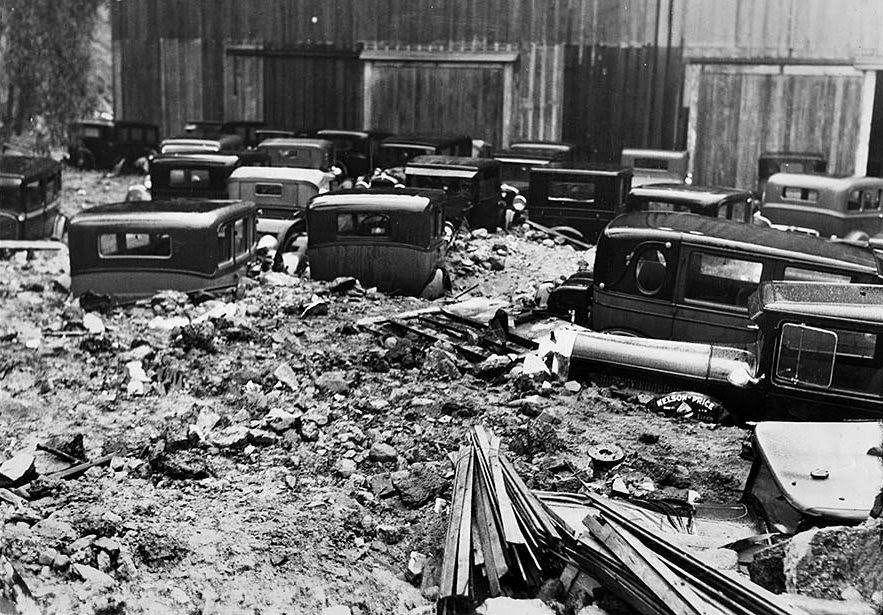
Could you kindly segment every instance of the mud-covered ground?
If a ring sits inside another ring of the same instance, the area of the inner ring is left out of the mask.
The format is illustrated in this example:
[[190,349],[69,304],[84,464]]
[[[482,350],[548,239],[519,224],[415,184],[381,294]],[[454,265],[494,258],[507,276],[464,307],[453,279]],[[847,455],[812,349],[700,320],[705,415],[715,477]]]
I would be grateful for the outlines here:
[[[563,459],[592,476],[588,448],[599,443],[617,443],[626,459],[616,470],[590,478],[592,487],[605,493],[618,475],[632,488],[657,491],[694,490],[707,502],[736,502],[750,465],[739,457],[745,429],[677,421],[647,412],[641,396],[622,388],[585,383],[575,394],[556,381],[548,391],[531,391],[520,379],[478,379],[463,360],[452,366],[426,360],[424,349],[403,339],[381,339],[355,328],[356,320],[428,306],[428,302],[361,291],[330,293],[329,284],[275,274],[256,274],[237,297],[195,305],[173,294],[104,314],[85,315],[62,289],[68,255],[62,253],[12,254],[0,263],[0,461],[47,443],[90,459],[113,453],[111,463],[72,480],[32,482],[33,501],[15,505],[0,500],[3,533],[0,551],[16,566],[47,613],[316,613],[331,605],[346,605],[355,613],[433,613],[432,587],[420,589],[406,582],[404,572],[411,551],[437,555],[444,531],[453,473],[446,454],[457,449],[470,425],[483,423],[503,438],[522,476],[535,488],[572,490],[580,487],[568,471],[553,473]],[[576,270],[585,254],[518,231],[458,241],[451,254],[455,294],[477,285],[466,297],[501,297],[514,304],[530,300],[538,284]],[[99,173],[65,172],[64,211],[69,214],[85,206],[122,199],[134,177],[104,179]],[[50,454],[37,452],[38,472],[66,467]],[[328,306],[302,317],[304,308],[318,298]]]

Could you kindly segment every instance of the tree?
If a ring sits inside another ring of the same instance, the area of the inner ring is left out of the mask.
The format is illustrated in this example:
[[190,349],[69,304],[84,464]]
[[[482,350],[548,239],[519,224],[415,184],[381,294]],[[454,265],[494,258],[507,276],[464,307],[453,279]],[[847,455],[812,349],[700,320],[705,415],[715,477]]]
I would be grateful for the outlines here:
[[0,35],[5,45],[1,55],[7,84],[6,108],[2,112],[3,122],[1,138],[6,139],[10,134],[23,132],[34,118],[42,116],[53,142],[63,142],[68,123],[89,113],[96,108],[97,96],[90,84],[92,65],[91,45],[99,8],[106,0],[0,0]]

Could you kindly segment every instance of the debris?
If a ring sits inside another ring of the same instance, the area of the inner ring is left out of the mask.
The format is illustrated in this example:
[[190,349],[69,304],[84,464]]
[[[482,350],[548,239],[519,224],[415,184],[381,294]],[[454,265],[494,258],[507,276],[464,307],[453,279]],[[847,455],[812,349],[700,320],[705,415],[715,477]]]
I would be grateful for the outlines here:
[[357,288],[359,284],[357,279],[352,277],[338,277],[331,282],[328,289],[330,293],[345,293]]
[[423,569],[429,558],[428,556],[418,551],[411,551],[405,571],[405,577],[408,582],[414,585],[419,585],[422,578]]
[[442,379],[453,380],[459,379],[461,375],[457,367],[456,360],[447,352],[441,348],[433,347],[427,351],[423,368],[426,372]]
[[0,464],[0,486],[5,487],[12,487],[22,485],[35,475],[35,458],[33,454],[23,452],[14,456]]
[[77,574],[91,585],[94,590],[105,590],[115,585],[116,581],[109,575],[97,569],[87,565],[76,563],[71,566]]
[[292,390],[296,391],[300,388],[298,380],[295,373],[288,363],[281,363],[274,372],[274,376],[281,382],[286,385]]
[[475,612],[480,615],[508,615],[517,613],[519,615],[554,615],[555,611],[540,599],[517,599],[504,596],[489,599],[476,608]]
[[146,386],[150,380],[143,368],[140,360],[129,361],[125,366],[129,380],[126,386],[126,393],[131,396],[142,395],[147,391]]
[[673,418],[686,419],[694,419],[709,423],[722,423],[728,412],[720,402],[705,394],[691,391],[681,391],[666,394],[655,398],[647,403],[648,410]]
[[380,442],[376,442],[370,448],[368,456],[372,461],[381,462],[393,462],[397,460],[398,454],[395,448],[388,444]]
[[593,462],[593,466],[596,471],[601,471],[606,470],[621,462],[624,458],[624,452],[618,445],[610,443],[605,443],[593,446],[589,449],[588,453]]
[[292,413],[286,411],[280,408],[272,408],[264,418],[264,425],[270,429],[278,433],[282,433],[291,429],[295,426],[300,417]]
[[323,608],[320,615],[352,615],[352,611],[348,606],[337,604],[339,605],[334,605]]
[[578,394],[581,390],[582,386],[579,382],[570,380],[564,383],[564,390],[568,392],[569,394],[574,395]]
[[348,394],[350,386],[347,381],[345,373],[340,371],[330,371],[322,374],[316,378],[316,386],[327,392],[337,394]]
[[231,425],[212,437],[212,443],[222,448],[239,448],[243,447],[248,443],[249,437],[249,429],[241,425]]
[[83,315],[82,322],[83,326],[89,333],[97,335],[103,334],[106,329],[100,317],[96,314],[92,312],[87,312]]
[[346,458],[342,458],[337,460],[335,465],[335,469],[342,477],[347,478],[356,472],[357,468],[356,462],[351,459]]
[[313,316],[324,315],[328,314],[329,306],[327,302],[315,295],[314,295],[310,302],[303,306],[299,317],[303,319]]
[[658,434],[644,432],[640,434],[638,439],[640,443],[649,445],[652,444],[656,444],[660,438]]

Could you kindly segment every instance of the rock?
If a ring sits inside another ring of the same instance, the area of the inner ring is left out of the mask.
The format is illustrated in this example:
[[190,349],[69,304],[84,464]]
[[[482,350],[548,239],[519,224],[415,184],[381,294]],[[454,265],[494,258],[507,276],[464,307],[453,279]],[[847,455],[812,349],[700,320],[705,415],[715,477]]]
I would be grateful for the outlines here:
[[499,256],[495,255],[490,255],[487,261],[489,263],[491,271],[501,271],[505,269],[505,260]]
[[150,345],[145,344],[141,344],[128,351],[119,355],[120,360],[127,362],[134,361],[142,361],[152,354],[154,352]]
[[447,483],[444,477],[438,470],[436,466],[429,464],[413,464],[410,471],[393,473],[391,477],[393,485],[397,491],[403,504],[410,509],[417,509],[430,502],[444,491]]
[[239,448],[243,447],[248,443],[249,433],[249,429],[241,425],[231,425],[212,437],[212,443],[222,448]]
[[347,606],[338,604],[326,607],[321,611],[321,615],[352,615],[352,610]]
[[255,446],[267,446],[277,443],[278,437],[276,434],[260,429],[248,429],[248,441]]
[[53,548],[50,548],[40,551],[38,558],[38,563],[42,565],[51,565],[55,559],[59,554],[57,550]]
[[107,589],[116,584],[115,580],[107,574],[97,569],[87,565],[75,563],[71,566],[77,574],[91,585],[93,589]]
[[16,486],[25,482],[35,473],[35,455],[23,452],[14,456],[0,464],[0,487],[7,486]]
[[481,605],[477,607],[475,612],[480,615],[511,615],[516,613],[519,615],[555,615],[555,611],[540,599],[516,599],[508,597],[498,597],[485,600]]
[[422,576],[423,569],[429,557],[426,555],[418,551],[411,551],[405,571],[405,579],[414,586],[419,586]]
[[295,414],[288,412],[280,408],[272,408],[264,418],[264,425],[268,428],[278,433],[284,432],[294,427],[298,418]]
[[326,301],[314,295],[310,302],[303,306],[300,316],[303,319],[313,316],[326,315],[329,311],[329,306]]
[[489,231],[484,228],[478,228],[473,230],[472,230],[470,234],[471,238],[478,239],[487,239],[489,236]]
[[436,347],[433,347],[427,350],[423,367],[424,371],[439,378],[443,379],[452,380],[459,379],[461,375],[455,360],[448,352]]
[[870,601],[875,592],[883,591],[883,519],[872,519],[856,527],[835,526],[809,530],[795,535],[788,543],[783,563],[786,591],[794,593],[799,593],[817,598],[840,599],[847,590],[853,588],[866,600]]
[[406,527],[390,524],[378,524],[375,529],[380,539],[387,544],[395,544],[401,541],[406,531]]
[[512,361],[508,356],[494,354],[489,357],[475,366],[472,371],[476,376],[483,377],[491,377],[499,375],[505,372],[510,368]]
[[94,540],[93,547],[94,547],[108,553],[112,558],[116,558],[119,555],[121,547],[117,541],[104,536]]
[[532,418],[539,416],[543,408],[548,402],[542,396],[536,395],[531,395],[526,397],[514,400],[508,403],[507,405],[518,409],[520,413]]
[[378,462],[393,462],[397,460],[398,454],[395,448],[388,444],[380,442],[375,442],[369,451],[369,459]]
[[288,363],[281,363],[274,372],[274,376],[281,382],[286,385],[292,390],[296,391],[300,389],[300,385],[295,373]]
[[316,379],[315,383],[318,388],[324,391],[335,394],[347,394],[350,388],[346,378],[346,374],[341,371],[330,371],[322,374]]
[[525,355],[522,365],[521,375],[535,381],[542,381],[551,378],[551,373],[543,360],[538,354],[530,353]]
[[351,459],[345,458],[340,458],[335,465],[335,469],[342,477],[347,478],[356,472],[357,466],[356,462]]
[[91,534],[82,537],[72,542],[68,547],[68,553],[75,553],[83,550],[91,546],[97,536]]
[[391,478],[388,474],[378,474],[370,477],[369,482],[371,490],[375,497],[382,498],[386,498],[391,497],[397,493]]
[[220,415],[205,407],[202,407],[197,417],[196,423],[190,426],[189,433],[195,434],[200,441],[208,441],[210,432],[217,426],[221,418]]
[[579,382],[575,381],[567,381],[564,385],[564,390],[569,394],[573,395],[577,394],[582,390],[582,386]]
[[660,438],[658,434],[644,432],[640,435],[638,439],[640,443],[645,444],[654,444],[658,442]]
[[83,315],[82,323],[84,327],[89,333],[99,335],[104,333],[106,329],[100,317],[96,313],[88,312]]
[[332,293],[345,293],[356,288],[359,284],[357,279],[352,277],[339,277],[334,279],[328,289]]
[[263,281],[270,286],[283,287],[292,287],[299,284],[298,278],[289,275],[281,272],[269,271],[262,274]]
[[101,551],[96,556],[96,561],[98,569],[103,572],[108,572],[111,568],[111,559],[109,555],[105,552]]
[[61,554],[57,554],[55,558],[53,559],[52,566],[57,569],[63,569],[67,567],[70,563],[70,559],[67,555]]
[[60,274],[52,279],[52,289],[56,292],[64,294],[68,294],[70,292],[71,280],[70,275],[66,274]]
[[318,440],[320,433],[320,429],[317,423],[313,420],[305,420],[301,422],[298,432],[301,438],[306,441],[314,441]]
[[32,532],[38,536],[52,542],[65,543],[75,540],[78,536],[76,530],[69,523],[52,518],[48,518],[40,521],[31,527]]
[[748,565],[748,571],[751,581],[772,592],[777,594],[785,592],[784,558],[787,542],[780,542],[755,553],[753,559]]

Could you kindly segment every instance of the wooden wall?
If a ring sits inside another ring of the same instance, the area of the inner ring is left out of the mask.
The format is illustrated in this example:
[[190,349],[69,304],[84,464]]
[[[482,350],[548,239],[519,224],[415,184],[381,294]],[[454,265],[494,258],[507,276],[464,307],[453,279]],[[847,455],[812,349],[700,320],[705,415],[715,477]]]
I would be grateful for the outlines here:
[[598,160],[617,161],[622,147],[637,147],[679,149],[685,147],[684,114],[680,98],[684,69],[680,48],[657,47],[648,45],[639,47],[617,47],[607,46],[579,47],[574,45],[567,48],[564,79],[565,85],[563,114],[565,118],[563,137],[571,141],[590,144]]
[[799,71],[787,73],[777,67],[760,68],[739,66],[707,65],[699,74],[694,161],[694,181],[699,184],[730,185],[745,188],[755,188],[757,180],[757,158],[762,151],[788,150],[822,152],[829,157],[829,172],[840,174],[854,173],[855,149],[859,128],[859,114],[855,111],[861,106],[862,78],[856,74],[825,75]]

